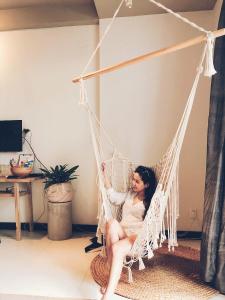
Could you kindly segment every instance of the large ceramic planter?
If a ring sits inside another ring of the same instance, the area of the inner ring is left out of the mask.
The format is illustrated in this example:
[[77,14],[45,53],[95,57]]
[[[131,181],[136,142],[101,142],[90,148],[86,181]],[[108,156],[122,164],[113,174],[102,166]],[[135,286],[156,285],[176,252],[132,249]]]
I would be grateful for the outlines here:
[[50,186],[47,191],[48,207],[48,238],[52,240],[64,240],[70,238],[72,234],[72,209],[73,189],[72,184],[69,182],[63,183]]

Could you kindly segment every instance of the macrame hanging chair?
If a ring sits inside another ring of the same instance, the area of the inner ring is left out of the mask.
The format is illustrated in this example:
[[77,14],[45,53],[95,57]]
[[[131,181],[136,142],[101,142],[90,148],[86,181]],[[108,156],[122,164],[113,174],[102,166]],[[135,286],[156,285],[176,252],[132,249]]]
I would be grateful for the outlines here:
[[[111,204],[108,198],[101,169],[101,163],[105,161],[108,174],[114,189],[121,192],[127,192],[130,187],[130,180],[132,172],[138,164],[131,161],[120,153],[114,145],[111,139],[89,104],[87,93],[84,80],[85,79],[108,72],[150,57],[158,56],[187,47],[201,42],[205,42],[200,60],[189,96],[179,125],[174,137],[165,154],[157,164],[153,166],[158,180],[157,188],[152,198],[150,206],[144,219],[142,228],[135,241],[131,251],[131,256],[124,262],[124,266],[128,268],[129,282],[132,281],[131,265],[138,260],[140,269],[144,269],[143,257],[147,257],[150,259],[153,255],[153,250],[158,248],[166,238],[168,239],[168,248],[173,250],[177,245],[176,226],[176,220],[178,216],[178,201],[179,195],[178,182],[179,160],[181,149],[188,123],[196,92],[201,73],[203,72],[203,65],[205,61],[205,70],[204,75],[211,76],[216,73],[213,64],[213,51],[214,39],[225,34],[225,29],[219,30],[215,32],[210,32],[181,16],[154,0],[148,0],[184,22],[204,33],[204,36],[199,37],[177,45],[144,55],[140,57],[91,73],[84,75],[87,69],[109,31],[122,5],[126,2],[127,6],[132,7],[132,1],[128,0],[122,0],[114,15],[101,38],[94,52],[91,56],[81,75],[72,82],[80,82],[80,104],[87,110],[93,146],[97,166],[99,193],[98,222],[97,236],[101,237],[104,233],[105,222],[112,218],[120,219],[121,207],[115,206]],[[106,141],[112,148],[112,156],[107,160],[104,153],[104,148]],[[164,230],[167,229],[167,237]]]

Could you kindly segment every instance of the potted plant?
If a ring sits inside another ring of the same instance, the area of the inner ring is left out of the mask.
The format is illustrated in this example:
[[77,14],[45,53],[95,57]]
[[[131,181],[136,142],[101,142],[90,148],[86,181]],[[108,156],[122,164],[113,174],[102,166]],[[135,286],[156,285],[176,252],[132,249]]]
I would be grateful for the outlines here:
[[77,178],[76,171],[79,166],[78,165],[71,168],[68,168],[66,164],[64,165],[56,165],[53,169],[53,167],[42,169],[41,170],[45,178],[45,186],[46,194],[48,201],[48,235],[49,239],[54,240],[63,240],[71,237],[72,233],[72,208],[73,190],[72,186],[71,181]]
[[44,184],[45,182],[45,188],[48,200],[48,201],[53,202],[67,202],[72,200],[73,192],[71,181],[77,178],[76,171],[78,169],[79,165],[77,165],[71,168],[68,168],[67,164],[63,165],[57,165],[53,168],[54,167],[50,167],[50,169],[45,169],[41,168],[40,170],[42,171],[45,178]]

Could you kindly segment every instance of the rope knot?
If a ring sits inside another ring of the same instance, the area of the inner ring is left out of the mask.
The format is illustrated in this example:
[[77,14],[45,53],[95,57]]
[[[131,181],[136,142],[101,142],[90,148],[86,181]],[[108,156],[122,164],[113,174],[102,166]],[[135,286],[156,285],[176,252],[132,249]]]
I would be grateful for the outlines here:
[[215,71],[213,60],[213,54],[215,38],[211,32],[208,32],[207,35],[207,41],[206,52],[205,63],[205,67],[204,76],[210,77],[215,74],[216,74],[216,69]]
[[126,4],[126,5],[128,8],[132,8],[132,0],[125,0]]
[[202,73],[204,69],[202,65],[198,67],[196,71],[200,73]]
[[78,104],[79,106],[83,106],[84,108],[88,109],[87,95],[86,90],[85,88],[83,79],[82,78],[79,80],[80,86],[80,95]]

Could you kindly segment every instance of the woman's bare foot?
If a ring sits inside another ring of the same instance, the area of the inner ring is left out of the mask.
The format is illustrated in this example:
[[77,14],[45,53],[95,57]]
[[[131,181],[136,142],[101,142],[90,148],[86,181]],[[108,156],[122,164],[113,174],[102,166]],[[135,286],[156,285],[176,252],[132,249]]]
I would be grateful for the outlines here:
[[108,300],[112,299],[113,293],[112,295],[110,294],[111,295],[104,294],[102,298],[100,299],[103,300]]
[[103,285],[100,289],[101,294],[104,295],[106,291],[106,287],[104,286]]

